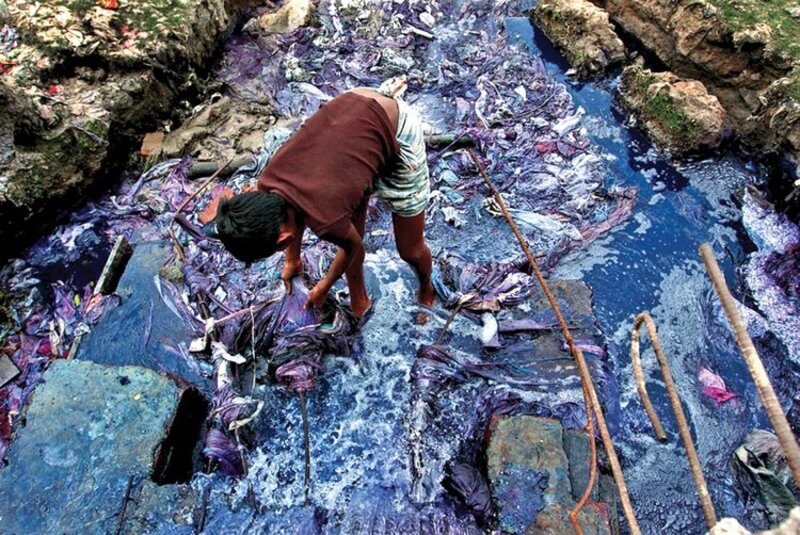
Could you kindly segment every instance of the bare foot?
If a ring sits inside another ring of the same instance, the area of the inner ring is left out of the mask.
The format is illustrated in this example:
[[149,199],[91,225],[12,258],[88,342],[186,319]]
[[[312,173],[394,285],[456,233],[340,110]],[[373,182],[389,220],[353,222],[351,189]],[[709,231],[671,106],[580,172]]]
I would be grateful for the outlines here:
[[369,298],[363,301],[354,301],[351,297],[351,307],[355,316],[359,319],[363,318],[364,314],[371,308],[372,304]]
[[435,290],[432,284],[428,284],[427,288],[420,288],[418,291],[418,301],[422,306],[430,307],[434,305],[436,295]]

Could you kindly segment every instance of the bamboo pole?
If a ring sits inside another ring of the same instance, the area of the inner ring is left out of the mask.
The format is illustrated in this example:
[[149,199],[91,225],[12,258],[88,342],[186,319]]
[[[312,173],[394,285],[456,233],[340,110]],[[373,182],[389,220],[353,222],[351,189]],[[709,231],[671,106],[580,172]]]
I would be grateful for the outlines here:
[[635,319],[633,328],[630,354],[639,393],[648,415],[659,439],[664,442],[667,437],[647,394],[640,356],[640,328],[644,322],[659,365],[671,405],[678,427],[680,436],[686,450],[686,454],[690,467],[706,522],[709,530],[717,524],[717,518],[700,463],[682,406],[675,382],[658,336],[655,323],[647,312],[642,312]]
[[521,247],[557,318],[566,341],[575,360],[584,390],[588,394],[604,447],[620,497],[622,507],[632,535],[640,535],[641,533],[629,495],[620,463],[615,451],[611,437],[607,427],[604,415],[591,378],[591,374],[582,352],[575,344],[565,320],[555,299],[551,292],[537,263],[528,246],[524,237],[511,216],[500,194],[491,181],[473,151],[467,150],[468,154],[476,165],[484,181],[491,191]]
[[796,484],[800,487],[800,450],[796,438],[792,432],[782,408],[772,386],[766,371],[749,335],[720,269],[709,244],[705,243],[700,246],[699,251],[737,341],[738,345],[752,377],[766,412],[770,420]]

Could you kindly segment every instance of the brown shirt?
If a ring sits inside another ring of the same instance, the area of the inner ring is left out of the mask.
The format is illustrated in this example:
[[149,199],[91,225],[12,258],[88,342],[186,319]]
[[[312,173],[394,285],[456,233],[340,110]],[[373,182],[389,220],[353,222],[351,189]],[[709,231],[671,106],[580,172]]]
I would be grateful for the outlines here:
[[277,151],[258,179],[258,189],[278,194],[303,214],[307,226],[321,238],[342,238],[346,235],[353,212],[370,192],[374,178],[391,169],[399,152],[394,129],[386,112],[380,104],[371,98],[353,93],[343,93],[325,104],[301,126],[299,130]]

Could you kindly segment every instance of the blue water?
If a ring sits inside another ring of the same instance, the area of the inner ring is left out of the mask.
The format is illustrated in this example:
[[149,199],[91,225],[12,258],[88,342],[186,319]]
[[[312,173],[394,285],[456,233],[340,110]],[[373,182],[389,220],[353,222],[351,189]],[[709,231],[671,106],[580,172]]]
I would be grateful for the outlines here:
[[[526,45],[532,54],[542,57],[551,75],[566,84],[575,103],[587,111],[583,121],[593,142],[604,150],[609,184],[635,185],[640,192],[632,219],[589,247],[564,259],[556,270],[555,277],[582,277],[593,289],[597,318],[607,335],[621,393],[622,423],[615,438],[633,501],[645,533],[703,533],[702,517],[664,389],[651,350],[643,354],[651,395],[671,437],[665,446],[653,440],[634,386],[628,353],[632,320],[639,311],[652,312],[680,391],[719,516],[735,516],[751,528],[762,527],[743,509],[729,465],[730,454],[752,428],[770,429],[747,370],[723,317],[696,250],[701,243],[710,242],[735,298],[748,302],[737,269],[754,247],[742,228],[738,197],[745,185],[763,183],[766,173],[749,159],[728,153],[702,161],[674,164],[657,154],[638,129],[626,125],[626,117],[614,101],[615,81],[577,83],[564,74],[569,67],[543,35],[532,27],[527,18],[506,18],[506,28],[512,41]],[[721,406],[701,395],[697,374],[701,365],[719,374],[738,398]],[[762,347],[762,357],[772,365],[773,378],[789,366],[775,349]],[[792,391],[783,391],[783,399],[792,399]]]

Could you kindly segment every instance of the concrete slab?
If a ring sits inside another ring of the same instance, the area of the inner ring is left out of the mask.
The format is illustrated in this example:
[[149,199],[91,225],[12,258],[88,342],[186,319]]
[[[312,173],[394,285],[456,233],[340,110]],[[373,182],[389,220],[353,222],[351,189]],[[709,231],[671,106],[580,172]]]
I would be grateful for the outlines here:
[[182,391],[176,384],[163,376],[141,367],[109,367],[88,362],[59,360],[54,362],[44,374],[44,383],[38,387],[27,410],[25,427],[18,430],[17,437],[8,450],[9,465],[0,473],[0,525],[4,534],[52,533],[114,533],[117,526],[116,514],[121,508],[130,477],[137,485],[149,478],[153,468],[154,456],[176,414]]

